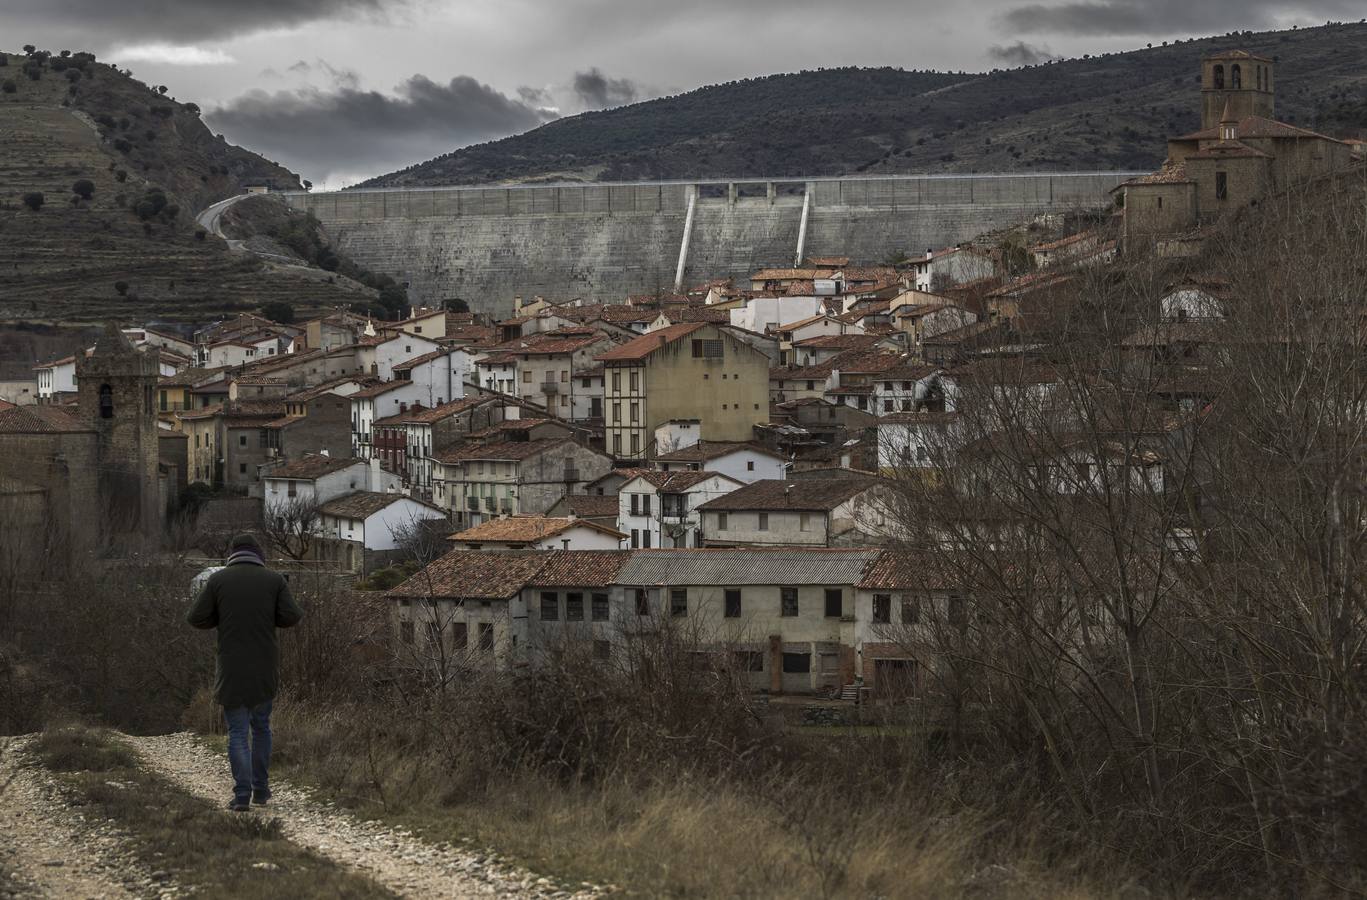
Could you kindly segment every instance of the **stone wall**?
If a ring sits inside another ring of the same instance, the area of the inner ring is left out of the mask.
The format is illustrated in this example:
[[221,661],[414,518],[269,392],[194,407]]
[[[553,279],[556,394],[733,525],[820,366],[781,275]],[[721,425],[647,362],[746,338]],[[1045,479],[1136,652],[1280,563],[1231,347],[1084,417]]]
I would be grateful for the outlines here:
[[745,277],[759,267],[792,265],[797,254],[805,194],[811,195],[803,255],[842,255],[861,263],[876,263],[899,253],[914,255],[1046,213],[1108,206],[1110,189],[1137,173],[1083,173],[1051,175],[918,176],[741,182],[686,182],[371,190],[284,195],[293,206],[314,211],[343,251],[364,265],[407,282],[415,304],[461,297],[477,310],[500,316],[511,314],[514,295],[620,301],[628,294],[672,289],[691,196],[697,197],[684,274],[686,285],[721,276]]

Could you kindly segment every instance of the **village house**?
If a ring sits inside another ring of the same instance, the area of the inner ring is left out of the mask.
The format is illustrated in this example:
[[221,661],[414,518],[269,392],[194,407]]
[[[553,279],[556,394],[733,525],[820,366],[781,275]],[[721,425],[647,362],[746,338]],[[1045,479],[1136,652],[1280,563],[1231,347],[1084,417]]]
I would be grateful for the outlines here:
[[396,363],[391,367],[394,380],[415,384],[424,388],[425,392],[419,402],[431,407],[462,398],[467,394],[467,384],[472,372],[472,356],[465,349],[443,348]]
[[619,506],[618,527],[621,532],[630,535],[630,547],[698,547],[700,520],[698,508],[709,501],[723,496],[741,486],[741,482],[722,474],[706,471],[688,471],[666,472],[651,470],[639,470],[621,485],[618,491]]
[[891,476],[909,470],[954,466],[957,449],[964,443],[964,428],[959,412],[946,412],[923,411],[919,412],[897,412],[881,417],[877,422],[878,467],[880,474]]
[[739,441],[750,439],[754,425],[766,420],[768,358],[761,352],[708,322],[672,326],[643,336],[600,355],[606,375],[605,398],[607,451],[616,459],[644,459],[652,453],[653,433],[663,423],[678,419],[699,420],[701,439]]
[[380,469],[377,461],[319,455],[306,455],[297,459],[284,462],[263,472],[265,509],[267,514],[287,508],[320,506],[339,497],[359,491],[382,493],[396,493],[400,487],[398,477]]
[[448,538],[452,543],[465,549],[498,551],[509,550],[618,550],[626,536],[614,528],[572,516],[556,517],[533,515],[495,517],[454,534]]
[[693,444],[655,456],[653,462],[662,472],[697,471],[706,470],[724,475],[743,485],[766,479],[782,479],[786,473],[786,464],[782,455],[755,442],[728,442],[700,441]]
[[796,480],[766,480],[747,485],[700,506],[703,547],[780,545],[790,546],[834,547],[876,543],[886,531],[887,507],[883,488],[874,476],[850,471],[835,470]]
[[910,272],[915,290],[925,292],[934,292],[957,285],[996,275],[997,262],[989,252],[973,246],[961,246],[937,251],[928,249],[923,257],[912,259],[905,266]]
[[565,518],[570,516],[616,529],[619,516],[619,501],[615,491],[611,494],[568,494],[557,501],[546,512],[546,516],[552,518]]
[[443,524],[446,518],[443,511],[427,503],[396,493],[357,491],[328,500],[319,507],[317,531],[325,540],[319,542],[314,553],[318,559],[335,562],[348,572],[365,574],[402,557],[405,545],[415,539],[424,527]]
[[354,392],[349,398],[351,412],[354,452],[360,459],[371,459],[374,455],[374,422],[407,411],[409,407],[423,402],[428,393],[422,385],[406,381],[390,381],[373,385]]
[[403,412],[373,422],[373,453],[385,468],[400,475],[406,488],[415,496],[430,500],[432,496],[433,453],[502,422],[505,411],[502,403],[493,397],[480,396],[461,399],[433,408],[416,405]]
[[433,499],[437,505],[449,511],[451,519],[459,526],[473,526],[499,515],[542,514],[566,494],[583,492],[586,485],[611,469],[611,459],[567,437],[540,439],[505,440],[484,444],[470,443],[433,454]]
[[357,368],[360,372],[377,377],[382,381],[394,380],[394,366],[441,349],[436,341],[404,332],[395,332],[387,329],[377,336],[364,338],[358,342],[356,349]]

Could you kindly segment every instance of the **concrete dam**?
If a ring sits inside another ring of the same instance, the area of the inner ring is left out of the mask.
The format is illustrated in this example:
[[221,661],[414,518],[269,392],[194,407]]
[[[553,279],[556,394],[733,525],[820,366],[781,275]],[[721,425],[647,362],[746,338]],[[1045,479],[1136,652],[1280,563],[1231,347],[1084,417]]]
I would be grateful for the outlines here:
[[807,256],[847,256],[857,263],[877,263],[900,253],[913,256],[1048,213],[1107,207],[1110,189],[1139,173],[1097,173],[863,177],[525,185],[353,190],[283,195],[292,206],[314,212],[342,251],[366,267],[408,283],[411,300],[421,305],[459,296],[474,309],[502,317],[511,313],[514,295],[621,302],[627,294],[662,292],[719,277],[743,278],[759,268],[789,266]]

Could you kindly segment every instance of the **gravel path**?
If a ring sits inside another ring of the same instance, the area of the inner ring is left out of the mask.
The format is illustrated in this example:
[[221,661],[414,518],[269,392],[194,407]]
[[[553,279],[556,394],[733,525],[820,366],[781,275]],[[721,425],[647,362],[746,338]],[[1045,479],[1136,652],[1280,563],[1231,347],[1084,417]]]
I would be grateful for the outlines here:
[[28,760],[25,750],[30,737],[0,738],[0,871],[0,896],[83,899],[88,898],[129,898],[155,896],[171,886],[152,878],[125,847],[119,832],[103,819],[88,820],[47,771]]
[[[273,796],[267,814],[280,820],[286,837],[326,858],[352,868],[402,896],[429,898],[459,898],[484,896],[582,898],[597,896],[599,892],[584,888],[571,893],[550,881],[488,856],[444,845],[432,845],[404,831],[370,821],[362,821],[312,798],[308,792],[277,781],[272,784]],[[202,745],[191,733],[122,738],[140,753],[147,765],[188,792],[216,803],[224,803],[231,792],[231,778],[226,758]]]

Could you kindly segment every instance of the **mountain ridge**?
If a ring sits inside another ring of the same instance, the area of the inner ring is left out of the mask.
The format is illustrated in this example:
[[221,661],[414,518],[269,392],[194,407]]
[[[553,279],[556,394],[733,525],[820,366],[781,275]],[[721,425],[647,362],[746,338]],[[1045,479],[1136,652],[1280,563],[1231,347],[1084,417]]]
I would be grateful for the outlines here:
[[1199,123],[1199,60],[1210,53],[1242,47],[1278,59],[1278,116],[1295,124],[1360,132],[1367,127],[1367,25],[1334,23],[1314,28],[1212,36],[1109,54],[974,74],[851,68],[825,69],[735,81],[631,105],[564,118],[522,134],[461,149],[360,183],[354,187],[502,184],[553,180],[597,182],[709,178],[1091,170],[1152,170],[1162,162],[1167,136],[1194,130]]

